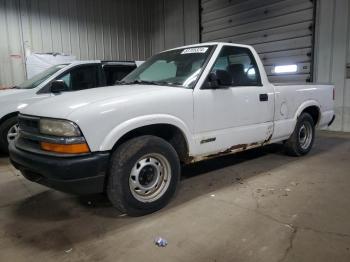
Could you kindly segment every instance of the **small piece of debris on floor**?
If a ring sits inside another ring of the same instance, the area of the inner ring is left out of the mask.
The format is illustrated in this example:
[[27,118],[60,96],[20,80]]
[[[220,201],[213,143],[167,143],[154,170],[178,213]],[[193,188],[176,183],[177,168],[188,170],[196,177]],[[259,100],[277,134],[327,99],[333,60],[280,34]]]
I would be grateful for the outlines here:
[[215,194],[212,194],[209,196],[214,197],[215,197]]
[[238,183],[243,184],[242,179],[241,177],[237,177],[236,180]]
[[290,192],[291,190],[292,189],[286,188],[285,191]]
[[293,225],[289,224],[284,225],[292,230],[296,229],[294,228]]
[[74,248],[69,248],[71,249],[65,250],[65,253],[70,253],[73,249]]
[[161,247],[166,247],[168,244],[167,240],[160,237],[159,237],[154,240],[156,241],[154,241],[156,246]]

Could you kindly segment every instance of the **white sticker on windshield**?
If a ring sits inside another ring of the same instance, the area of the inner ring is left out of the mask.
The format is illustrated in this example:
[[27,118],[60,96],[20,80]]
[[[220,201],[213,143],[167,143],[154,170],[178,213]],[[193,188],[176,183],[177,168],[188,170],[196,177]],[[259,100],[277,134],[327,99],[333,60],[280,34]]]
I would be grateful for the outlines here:
[[182,51],[181,54],[185,54],[198,53],[205,53],[208,49],[208,47],[199,47],[197,48],[189,48]]

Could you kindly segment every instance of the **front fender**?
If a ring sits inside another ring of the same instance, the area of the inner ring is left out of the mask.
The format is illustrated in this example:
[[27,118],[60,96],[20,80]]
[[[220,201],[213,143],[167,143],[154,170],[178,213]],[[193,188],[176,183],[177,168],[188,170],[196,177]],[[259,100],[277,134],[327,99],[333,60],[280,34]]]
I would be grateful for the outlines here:
[[99,151],[106,151],[111,150],[120,138],[129,132],[138,128],[154,124],[169,124],[174,126],[180,129],[184,135],[188,146],[189,152],[191,153],[193,149],[193,142],[192,135],[189,129],[185,123],[180,119],[174,116],[165,114],[156,114],[150,115],[140,116],[126,121],[120,124],[110,131],[105,138],[101,144]]

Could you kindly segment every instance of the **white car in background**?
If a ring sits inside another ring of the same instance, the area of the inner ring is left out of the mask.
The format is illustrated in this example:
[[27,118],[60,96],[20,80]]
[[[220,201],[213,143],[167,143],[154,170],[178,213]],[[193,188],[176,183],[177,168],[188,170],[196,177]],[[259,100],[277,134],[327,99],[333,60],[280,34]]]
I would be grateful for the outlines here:
[[[54,96],[58,93],[68,91],[74,91],[99,87],[113,85],[124,77],[142,63],[142,61],[132,61],[128,62],[120,61],[97,61],[79,61],[56,65],[51,67],[44,71],[16,86],[10,89],[0,90],[0,150],[5,154],[8,150],[8,142],[16,137],[18,133],[17,122],[17,116],[19,111],[34,102]],[[55,104],[51,104],[50,107],[55,107]]]

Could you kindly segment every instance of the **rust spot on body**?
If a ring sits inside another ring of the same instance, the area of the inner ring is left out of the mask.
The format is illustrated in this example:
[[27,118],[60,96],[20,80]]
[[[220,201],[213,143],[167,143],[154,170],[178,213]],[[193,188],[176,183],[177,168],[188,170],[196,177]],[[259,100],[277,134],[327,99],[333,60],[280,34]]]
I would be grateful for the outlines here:
[[272,138],[272,134],[270,134],[270,136],[261,144],[264,145],[270,142],[271,138]]
[[210,158],[219,156],[229,154],[234,152],[243,151],[247,148],[247,144],[237,144],[239,145],[235,145],[225,150],[218,153],[213,154],[206,156],[206,158]]
[[243,149],[247,147],[247,144],[240,144],[230,147],[229,151],[235,150],[238,149],[243,148]]
[[237,153],[249,149],[258,147],[263,146],[269,143],[272,137],[272,133],[267,139],[262,142],[256,142],[249,144],[240,144],[232,146],[229,148],[223,151],[213,154],[205,156],[193,157],[189,157],[188,161],[190,161],[187,163],[192,163],[217,157],[230,154]]

